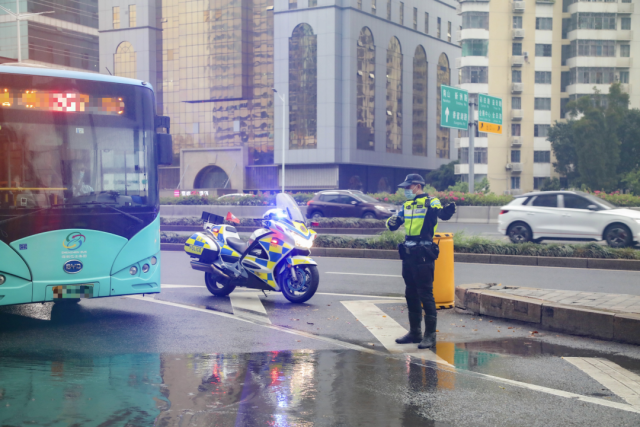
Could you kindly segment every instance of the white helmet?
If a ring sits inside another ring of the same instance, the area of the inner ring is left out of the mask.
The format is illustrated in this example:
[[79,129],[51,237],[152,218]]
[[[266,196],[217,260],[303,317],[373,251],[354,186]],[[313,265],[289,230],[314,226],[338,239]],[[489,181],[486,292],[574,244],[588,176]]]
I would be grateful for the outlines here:
[[263,215],[263,219],[268,220],[274,218],[288,218],[288,215],[286,211],[282,209],[270,209]]

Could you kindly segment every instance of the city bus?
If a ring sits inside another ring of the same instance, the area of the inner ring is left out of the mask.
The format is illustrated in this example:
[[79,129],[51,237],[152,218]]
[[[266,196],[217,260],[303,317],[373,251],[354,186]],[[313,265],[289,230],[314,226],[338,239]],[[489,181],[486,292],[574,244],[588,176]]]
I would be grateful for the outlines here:
[[0,65],[0,305],[7,305],[53,301],[73,303],[81,299],[160,292],[160,235],[158,166],[170,164],[173,157],[169,118],[155,115],[155,95],[150,83],[121,77],[40,67]]

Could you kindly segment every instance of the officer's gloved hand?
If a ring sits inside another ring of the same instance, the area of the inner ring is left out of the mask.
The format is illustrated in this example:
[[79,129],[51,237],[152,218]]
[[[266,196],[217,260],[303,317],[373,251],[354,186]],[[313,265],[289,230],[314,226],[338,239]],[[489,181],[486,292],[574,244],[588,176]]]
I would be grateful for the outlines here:
[[456,204],[452,202],[442,209],[441,213],[438,215],[440,219],[445,220],[445,221],[450,219],[456,212]]
[[391,228],[395,228],[399,226],[399,222],[398,224],[399,219],[397,215],[396,217],[395,215],[390,218],[389,219],[387,223]]

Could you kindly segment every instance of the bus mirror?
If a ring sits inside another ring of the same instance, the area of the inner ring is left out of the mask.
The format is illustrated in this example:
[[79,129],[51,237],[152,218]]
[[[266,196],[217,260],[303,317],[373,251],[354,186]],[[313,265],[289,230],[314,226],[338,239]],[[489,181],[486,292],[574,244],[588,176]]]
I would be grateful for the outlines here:
[[168,166],[172,164],[173,160],[173,155],[172,138],[170,134],[156,134],[156,146],[158,157],[158,164]]
[[170,117],[166,116],[155,116],[155,126],[156,132],[158,128],[164,128],[166,129],[166,133],[170,133]]

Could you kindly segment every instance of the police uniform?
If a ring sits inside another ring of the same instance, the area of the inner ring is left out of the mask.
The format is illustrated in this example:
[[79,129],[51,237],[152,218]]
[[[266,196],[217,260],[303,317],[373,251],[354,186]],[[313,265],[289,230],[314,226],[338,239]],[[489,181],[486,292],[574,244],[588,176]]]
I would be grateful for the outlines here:
[[[405,242],[399,245],[399,250],[402,261],[402,275],[406,285],[405,292],[409,315],[410,329],[408,334],[396,340],[399,344],[410,343],[420,343],[419,348],[430,348],[435,346],[437,317],[436,307],[433,292],[434,269],[439,249],[432,241],[438,225],[438,218],[448,220],[455,212],[455,204],[450,204],[444,210],[439,200],[424,193],[404,203],[402,211],[387,220],[387,227],[392,231],[396,231],[403,223],[406,231]],[[416,174],[410,174],[399,187],[407,187],[413,184],[425,184],[421,176]],[[423,309],[425,313],[425,332],[423,337],[421,332],[422,314]]]

